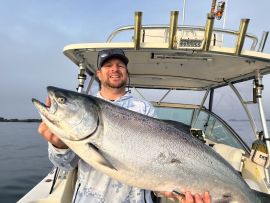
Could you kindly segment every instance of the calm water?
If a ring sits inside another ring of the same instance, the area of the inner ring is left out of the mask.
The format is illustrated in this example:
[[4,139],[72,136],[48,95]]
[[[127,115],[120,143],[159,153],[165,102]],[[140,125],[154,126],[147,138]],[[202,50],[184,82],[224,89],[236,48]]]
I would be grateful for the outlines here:
[[[47,142],[45,142],[37,132],[38,123],[0,123],[0,139],[1,137],[0,146],[0,203],[14,203],[19,199],[43,178],[51,170],[52,166],[47,157]],[[251,135],[247,132],[250,131],[248,122],[244,121],[238,121],[230,124],[237,130],[237,132],[244,136],[244,140],[251,144]],[[268,121],[268,126],[270,127],[269,123]]]
[[47,142],[45,142],[37,132],[38,123],[0,123],[0,139],[1,137],[0,146],[0,202],[7,203],[14,203],[19,199],[36,184],[49,172],[52,167],[47,157]]

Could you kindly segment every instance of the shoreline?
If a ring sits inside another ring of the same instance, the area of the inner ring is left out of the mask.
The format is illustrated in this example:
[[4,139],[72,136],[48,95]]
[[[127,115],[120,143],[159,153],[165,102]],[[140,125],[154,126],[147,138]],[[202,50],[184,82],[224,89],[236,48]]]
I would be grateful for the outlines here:
[[3,119],[5,120],[0,120],[0,122],[24,122],[33,123],[37,123],[43,121],[40,119]]

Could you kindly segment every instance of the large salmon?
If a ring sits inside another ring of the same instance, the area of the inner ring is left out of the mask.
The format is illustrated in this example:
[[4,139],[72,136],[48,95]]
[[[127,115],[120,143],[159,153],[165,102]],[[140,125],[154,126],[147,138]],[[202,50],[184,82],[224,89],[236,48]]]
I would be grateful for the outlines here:
[[257,195],[255,191],[251,190],[239,174],[219,155],[215,151],[184,131],[173,126],[158,119],[153,118],[122,108],[95,97],[75,92],[53,87],[48,87],[48,94],[51,100],[52,106],[48,107],[33,98],[33,102],[38,109],[43,120],[51,130],[55,134],[80,157],[86,162],[98,170],[117,180],[126,184],[154,191],[190,191],[193,193],[202,193],[207,190],[209,190],[214,202],[228,202],[251,203],[263,202]]

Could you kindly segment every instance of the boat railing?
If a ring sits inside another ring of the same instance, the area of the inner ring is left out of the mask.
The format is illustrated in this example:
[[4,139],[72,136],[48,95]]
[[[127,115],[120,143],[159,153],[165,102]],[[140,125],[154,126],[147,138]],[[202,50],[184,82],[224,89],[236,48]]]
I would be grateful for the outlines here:
[[[159,30],[163,30],[165,34],[164,37],[164,43],[168,42],[168,35],[170,26],[168,25],[142,25],[141,29],[143,33],[149,31]],[[109,43],[113,41],[119,34],[128,31],[133,31],[136,27],[132,25],[128,26],[124,26],[117,29],[112,32],[107,39],[106,43]],[[204,33],[206,28],[203,26],[195,26],[183,25],[181,26],[177,26],[177,33],[186,32],[199,32]],[[235,36],[236,38],[239,34],[239,31],[226,29],[218,28],[214,28],[213,30],[213,34],[221,34],[223,39],[225,35]],[[244,36],[248,39],[250,39],[252,43],[251,42],[250,50],[255,50],[258,43],[258,39],[255,35],[248,33]]]

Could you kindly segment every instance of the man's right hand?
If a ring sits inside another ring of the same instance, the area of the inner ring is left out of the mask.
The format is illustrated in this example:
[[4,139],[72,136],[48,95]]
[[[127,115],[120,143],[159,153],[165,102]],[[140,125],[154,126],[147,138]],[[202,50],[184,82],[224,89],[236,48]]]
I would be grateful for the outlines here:
[[69,147],[63,143],[55,134],[53,134],[46,124],[43,122],[41,122],[40,126],[39,124],[38,132],[42,135],[44,139],[51,143],[51,144],[57,148],[62,149],[66,149]]
[[[43,138],[49,142],[57,148],[62,149],[66,149],[69,147],[63,143],[55,134],[53,134],[46,124],[44,122],[40,122],[42,123],[39,126],[38,131],[43,137]],[[48,96],[46,99],[46,105],[49,106],[51,105],[51,102]]]

